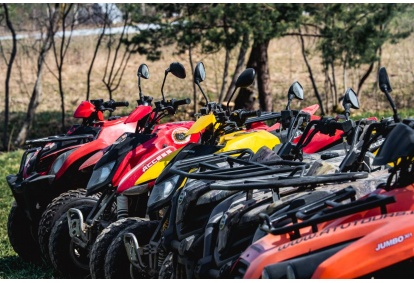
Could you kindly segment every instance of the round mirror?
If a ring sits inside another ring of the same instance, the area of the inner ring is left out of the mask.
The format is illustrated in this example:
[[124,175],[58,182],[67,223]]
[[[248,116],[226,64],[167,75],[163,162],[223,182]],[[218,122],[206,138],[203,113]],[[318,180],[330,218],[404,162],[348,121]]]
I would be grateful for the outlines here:
[[174,62],[170,64],[169,71],[170,72],[175,76],[181,79],[184,79],[186,76],[186,72],[184,67],[181,63],[177,62]]
[[254,69],[252,68],[248,68],[241,73],[236,82],[236,88],[242,87],[240,88],[245,88],[251,85],[253,82],[255,78],[256,73]]
[[294,97],[300,100],[302,100],[304,99],[304,95],[303,88],[300,84],[299,82],[295,81],[291,86],[289,90],[288,96],[290,96],[292,93],[294,96]]
[[350,104],[352,109],[359,109],[359,101],[357,96],[355,92],[350,88],[348,88],[345,94],[344,101],[343,99],[343,104],[344,108],[346,108],[345,104]]
[[149,79],[149,70],[147,65],[145,64],[141,64],[138,69],[137,74],[138,77],[143,77],[145,79]]
[[204,81],[206,76],[204,65],[202,62],[198,62],[195,68],[194,75],[194,83],[198,83]]

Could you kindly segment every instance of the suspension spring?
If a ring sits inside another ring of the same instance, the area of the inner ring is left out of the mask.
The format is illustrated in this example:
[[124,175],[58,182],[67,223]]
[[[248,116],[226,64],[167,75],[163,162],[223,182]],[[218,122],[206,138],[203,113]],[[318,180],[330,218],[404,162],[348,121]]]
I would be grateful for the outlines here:
[[118,195],[117,198],[117,218],[118,220],[121,219],[128,217],[128,197],[124,195]]

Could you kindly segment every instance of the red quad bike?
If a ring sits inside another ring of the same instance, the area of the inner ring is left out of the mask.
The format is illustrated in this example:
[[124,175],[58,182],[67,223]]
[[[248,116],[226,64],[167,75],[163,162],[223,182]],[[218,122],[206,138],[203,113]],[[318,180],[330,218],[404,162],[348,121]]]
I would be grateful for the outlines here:
[[[407,119],[401,123],[389,93],[391,89],[385,69],[381,68],[379,75],[380,89],[385,93],[393,108],[395,123],[384,121],[372,124],[369,128],[363,147],[367,148],[375,136],[380,135],[387,137],[374,160],[374,165],[385,165],[393,162],[394,164],[386,184],[379,185],[375,191],[353,202],[342,204],[330,202],[322,202],[275,219],[264,216],[266,220],[262,228],[270,234],[256,242],[243,253],[233,268],[233,277],[256,278],[392,278],[411,278],[414,274],[411,267],[413,259],[412,249],[414,244],[411,221],[413,216],[414,178],[413,169],[414,121]],[[294,224],[286,226],[278,221],[284,219]]]
[[[74,117],[83,119],[82,124],[73,126],[66,135],[49,137],[41,139],[31,140],[27,142],[31,148],[24,153],[18,175],[7,175],[6,179],[12,191],[15,200],[8,218],[8,234],[10,242],[16,252],[22,259],[33,262],[40,262],[42,247],[39,251],[38,238],[38,232],[39,220],[47,205],[57,196],[66,191],[79,188],[85,187],[92,170],[79,171],[79,165],[101,148],[106,147],[116,140],[123,132],[134,130],[137,122],[130,119],[130,123],[125,123],[127,117],[112,116],[108,120],[104,120],[103,111],[113,112],[117,107],[128,106],[128,102],[116,102],[112,100],[105,102],[99,100],[83,101],[75,111]],[[147,113],[152,108],[148,105],[151,101],[148,97],[141,98],[132,114],[137,118]],[[76,174],[77,178],[72,178]]]
[[[199,134],[186,137],[185,133],[194,122],[177,122],[158,124],[162,118],[175,114],[178,106],[191,103],[189,99],[165,101],[163,90],[166,77],[170,72],[179,78],[185,78],[185,69],[179,62],[171,64],[166,71],[161,90],[163,99],[155,104],[155,108],[144,118],[140,120],[134,132],[125,133],[110,147],[90,158],[94,160],[101,156],[95,166],[87,186],[87,196],[82,198],[75,196],[62,196],[55,199],[48,209],[57,209],[64,206],[66,210],[60,209],[59,219],[52,223],[53,227],[49,239],[49,255],[54,268],[65,277],[85,277],[89,275],[89,253],[93,243],[101,231],[118,217],[122,217],[127,210],[133,216],[145,217],[147,194],[136,195],[143,188],[131,188],[124,198],[118,198],[116,191],[118,186],[131,170],[142,174],[161,159],[190,142],[197,142]],[[92,198],[91,195],[99,193],[99,199]],[[152,184],[148,184],[144,189],[148,189]],[[84,163],[89,164],[90,159]]]

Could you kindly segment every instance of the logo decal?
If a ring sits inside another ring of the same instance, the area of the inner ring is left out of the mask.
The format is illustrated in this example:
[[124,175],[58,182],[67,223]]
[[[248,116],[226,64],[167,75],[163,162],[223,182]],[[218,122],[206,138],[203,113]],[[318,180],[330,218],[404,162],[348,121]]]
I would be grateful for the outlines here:
[[146,171],[155,164],[162,159],[171,153],[172,153],[172,151],[171,149],[167,149],[167,150],[163,152],[154,158],[148,163],[143,167],[142,171],[144,172]]
[[375,250],[375,251],[379,251],[384,249],[395,245],[401,243],[406,239],[412,237],[412,233],[409,233],[403,236],[402,235],[391,239],[378,244],[376,249]]
[[188,130],[189,129],[182,127],[181,127],[174,129],[174,131],[172,133],[172,138],[174,142],[174,143],[179,144],[185,144],[189,142],[190,140],[190,136],[187,136],[186,138],[185,134]]

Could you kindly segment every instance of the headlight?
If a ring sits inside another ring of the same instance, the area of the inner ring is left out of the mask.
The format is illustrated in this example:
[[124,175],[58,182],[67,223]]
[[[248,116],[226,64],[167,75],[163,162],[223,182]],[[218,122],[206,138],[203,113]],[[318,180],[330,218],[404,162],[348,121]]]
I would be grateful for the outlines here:
[[179,175],[174,175],[173,177],[169,178],[162,182],[154,186],[148,200],[148,206],[152,206],[157,202],[164,200],[169,197],[174,190],[180,177]]
[[61,168],[63,164],[70,154],[76,150],[77,148],[70,150],[65,152],[60,155],[56,159],[53,163],[49,172],[50,175],[56,175],[57,173]]
[[94,170],[90,179],[89,180],[87,187],[87,190],[91,189],[90,188],[95,186],[103,182],[107,179],[111,172],[115,164],[115,161],[113,161],[109,163],[102,166],[98,169]]

